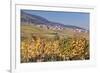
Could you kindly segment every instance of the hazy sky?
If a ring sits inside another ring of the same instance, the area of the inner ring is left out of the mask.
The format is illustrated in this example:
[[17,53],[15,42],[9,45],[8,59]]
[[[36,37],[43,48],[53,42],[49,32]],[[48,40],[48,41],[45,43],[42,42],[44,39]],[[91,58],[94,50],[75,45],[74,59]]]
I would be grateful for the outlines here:
[[73,25],[85,28],[86,29],[90,28],[89,27],[89,13],[75,12],[63,12],[49,11],[44,11],[30,10],[22,10],[24,11],[31,14],[41,16],[45,18],[50,21],[61,23],[67,25]]

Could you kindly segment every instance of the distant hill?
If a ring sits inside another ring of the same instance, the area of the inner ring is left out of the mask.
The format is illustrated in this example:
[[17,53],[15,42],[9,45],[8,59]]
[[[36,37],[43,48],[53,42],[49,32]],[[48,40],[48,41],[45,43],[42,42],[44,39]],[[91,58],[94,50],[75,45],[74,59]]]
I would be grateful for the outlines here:
[[23,11],[21,11],[21,23],[22,25],[26,24],[30,25],[28,24],[33,24],[40,27],[50,29],[59,29],[59,30],[68,28],[78,31],[86,32],[89,31],[83,28],[71,25],[65,25],[63,24],[50,21],[45,18],[40,16],[27,13]]

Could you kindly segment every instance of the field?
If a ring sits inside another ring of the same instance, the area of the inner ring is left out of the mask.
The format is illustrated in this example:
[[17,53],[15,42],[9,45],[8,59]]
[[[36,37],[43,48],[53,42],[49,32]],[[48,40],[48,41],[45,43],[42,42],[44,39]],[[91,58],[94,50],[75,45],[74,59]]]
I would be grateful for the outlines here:
[[69,61],[76,60],[88,60],[90,58],[89,53],[89,32],[74,32],[72,29],[68,28],[60,30],[55,30],[43,28],[37,26],[33,24],[32,25],[24,24],[26,25],[21,25],[21,43],[20,47],[21,53],[20,51],[21,55],[21,63],[37,62],[41,62],[58,61],[64,61],[71,60]]

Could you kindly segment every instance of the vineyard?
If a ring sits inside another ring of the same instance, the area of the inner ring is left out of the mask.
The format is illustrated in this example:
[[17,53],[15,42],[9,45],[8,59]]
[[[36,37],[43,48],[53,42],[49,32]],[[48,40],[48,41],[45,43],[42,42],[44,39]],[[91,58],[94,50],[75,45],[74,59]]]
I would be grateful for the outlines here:
[[[71,60],[69,61],[74,60],[88,60],[89,58],[89,41],[86,37],[78,36],[67,37],[66,35],[63,37],[62,37],[55,33],[53,34],[48,34],[48,36],[46,36],[47,34],[46,32],[45,36],[41,36],[45,34],[40,35],[38,32],[36,33],[33,32],[30,36],[25,37],[25,34],[24,37],[21,35],[21,47],[20,45],[21,49],[21,63],[36,62],[40,62],[55,61],[64,61]],[[30,34],[27,30],[27,33],[24,29],[20,32],[22,32]],[[33,30],[30,32],[35,31],[35,32],[37,31]],[[56,36],[51,36],[54,35]]]

